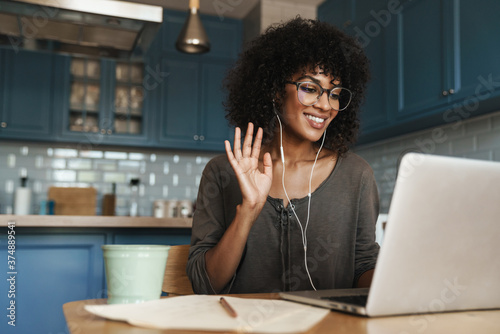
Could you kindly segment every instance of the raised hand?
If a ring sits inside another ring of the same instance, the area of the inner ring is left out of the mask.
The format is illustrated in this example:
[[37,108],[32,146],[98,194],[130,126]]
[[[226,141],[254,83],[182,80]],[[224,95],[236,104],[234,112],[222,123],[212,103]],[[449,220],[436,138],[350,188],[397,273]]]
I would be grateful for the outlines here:
[[253,141],[253,135],[254,127],[252,123],[249,123],[242,149],[241,148],[241,129],[237,127],[235,130],[234,153],[232,150],[229,141],[225,141],[225,146],[228,159],[237,177],[243,198],[242,206],[256,211],[257,216],[265,203],[272,183],[272,161],[270,153],[265,153],[263,157],[263,166],[261,171],[259,168],[259,159],[263,134],[262,128],[259,128]]

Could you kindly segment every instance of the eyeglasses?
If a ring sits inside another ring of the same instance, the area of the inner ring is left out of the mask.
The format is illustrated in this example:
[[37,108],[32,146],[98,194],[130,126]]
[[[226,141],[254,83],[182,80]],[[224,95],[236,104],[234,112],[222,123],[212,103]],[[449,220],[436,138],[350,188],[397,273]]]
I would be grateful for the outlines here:
[[346,109],[350,103],[352,96],[351,91],[346,88],[338,86],[334,87],[331,89],[326,89],[322,87],[318,84],[310,81],[301,81],[297,82],[293,81],[288,81],[287,83],[296,85],[299,102],[305,106],[309,106],[313,105],[317,103],[324,92],[328,92],[328,98],[329,104],[331,108],[337,111],[341,111]]

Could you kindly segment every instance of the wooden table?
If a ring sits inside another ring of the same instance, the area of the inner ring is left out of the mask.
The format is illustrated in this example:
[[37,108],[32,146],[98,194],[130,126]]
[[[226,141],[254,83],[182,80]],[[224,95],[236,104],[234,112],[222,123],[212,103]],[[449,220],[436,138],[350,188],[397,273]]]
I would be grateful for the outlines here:
[[[500,333],[500,310],[454,312],[438,314],[430,314],[374,318],[366,318],[332,311],[321,322],[311,329],[308,333],[382,334],[437,333],[452,333],[457,334],[464,333],[496,334]],[[193,333],[201,333],[194,331],[164,330],[135,327],[124,322],[111,321],[89,313],[84,309],[84,305],[106,304],[105,298],[70,302],[63,305],[63,310],[69,330],[71,334],[82,334],[86,333],[99,334],[128,334]],[[236,295],[240,297],[274,299],[280,298],[277,294],[267,294],[260,294]],[[200,332],[204,333],[218,333],[216,332]]]

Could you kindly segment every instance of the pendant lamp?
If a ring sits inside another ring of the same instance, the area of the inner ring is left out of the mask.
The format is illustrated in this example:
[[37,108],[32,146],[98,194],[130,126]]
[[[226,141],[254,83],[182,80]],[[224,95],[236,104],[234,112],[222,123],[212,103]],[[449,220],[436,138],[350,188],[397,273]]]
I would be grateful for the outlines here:
[[210,41],[203,27],[199,13],[199,0],[189,0],[189,13],[186,21],[176,42],[176,48],[180,51],[186,53],[204,53],[210,51]]

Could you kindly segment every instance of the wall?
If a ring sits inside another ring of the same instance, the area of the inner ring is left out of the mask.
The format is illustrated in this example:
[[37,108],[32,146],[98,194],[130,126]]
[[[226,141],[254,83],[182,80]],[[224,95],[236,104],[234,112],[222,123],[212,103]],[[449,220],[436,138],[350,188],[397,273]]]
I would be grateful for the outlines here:
[[[96,188],[99,194],[97,214],[100,213],[102,195],[111,191],[111,182],[117,182],[117,215],[127,215],[128,211],[129,180],[135,176],[141,179],[141,189],[140,215],[152,216],[152,202],[157,199],[195,199],[202,171],[205,165],[215,153],[186,153],[137,149],[124,151],[112,147],[95,150],[80,150],[67,146],[3,141],[0,147],[0,214],[12,213],[14,192],[19,185],[20,174],[27,173],[29,180],[28,185],[33,190],[32,213],[38,213],[40,201],[45,199],[49,186],[91,186]],[[412,151],[476,159],[500,161],[500,111],[483,116],[455,121],[447,125],[353,148],[355,152],[367,160],[372,167],[379,187],[382,214],[388,212],[396,177],[398,161],[405,152]]]
[[256,37],[271,25],[289,20],[300,14],[302,18],[317,19],[317,8],[319,3],[323,2],[323,0],[308,1],[308,3],[302,2],[267,0],[261,0],[247,15],[243,20],[244,28],[244,43],[245,43]]
[[[140,215],[152,216],[152,202],[157,199],[195,199],[202,171],[205,165],[215,153],[186,153],[137,149],[124,151],[113,148],[94,150],[80,150],[66,146],[15,142],[3,142],[0,146],[0,213],[12,213],[14,192],[22,173],[27,173],[30,187],[33,191],[33,213],[38,213],[40,201],[45,199],[49,186],[94,186],[99,192],[97,214],[100,214],[100,200],[103,194],[111,191],[111,182],[117,182],[117,215],[127,215],[128,211],[129,180],[135,176],[141,179],[141,198]],[[456,121],[447,125],[353,148],[355,152],[367,160],[372,167],[379,187],[382,214],[388,212],[396,177],[398,161],[405,152],[412,151],[476,159],[500,161],[500,111],[483,116]]]
[[111,192],[113,181],[117,184],[116,215],[127,215],[130,190],[129,183],[131,178],[137,177],[141,179],[139,209],[139,216],[153,216],[152,203],[157,199],[184,199],[195,200],[202,171],[205,165],[215,154],[205,153],[183,153],[160,150],[131,149],[125,150],[112,147],[100,147],[94,150],[82,150],[68,145],[15,142],[2,141],[0,145],[0,213],[5,214],[13,213],[14,192],[19,185],[21,175],[28,174],[28,185],[32,190],[32,214],[39,214],[39,202],[47,199],[47,192],[50,186],[95,187],[98,192],[98,203],[96,213],[100,215],[102,194]]
[[398,161],[403,154],[409,151],[413,151],[434,154],[484,160],[500,161],[500,111],[475,118],[464,118],[445,125],[424,131],[417,132],[367,145],[357,147],[353,150],[365,159],[373,168],[378,185],[381,201],[381,213],[387,213],[389,208],[395,183]]

